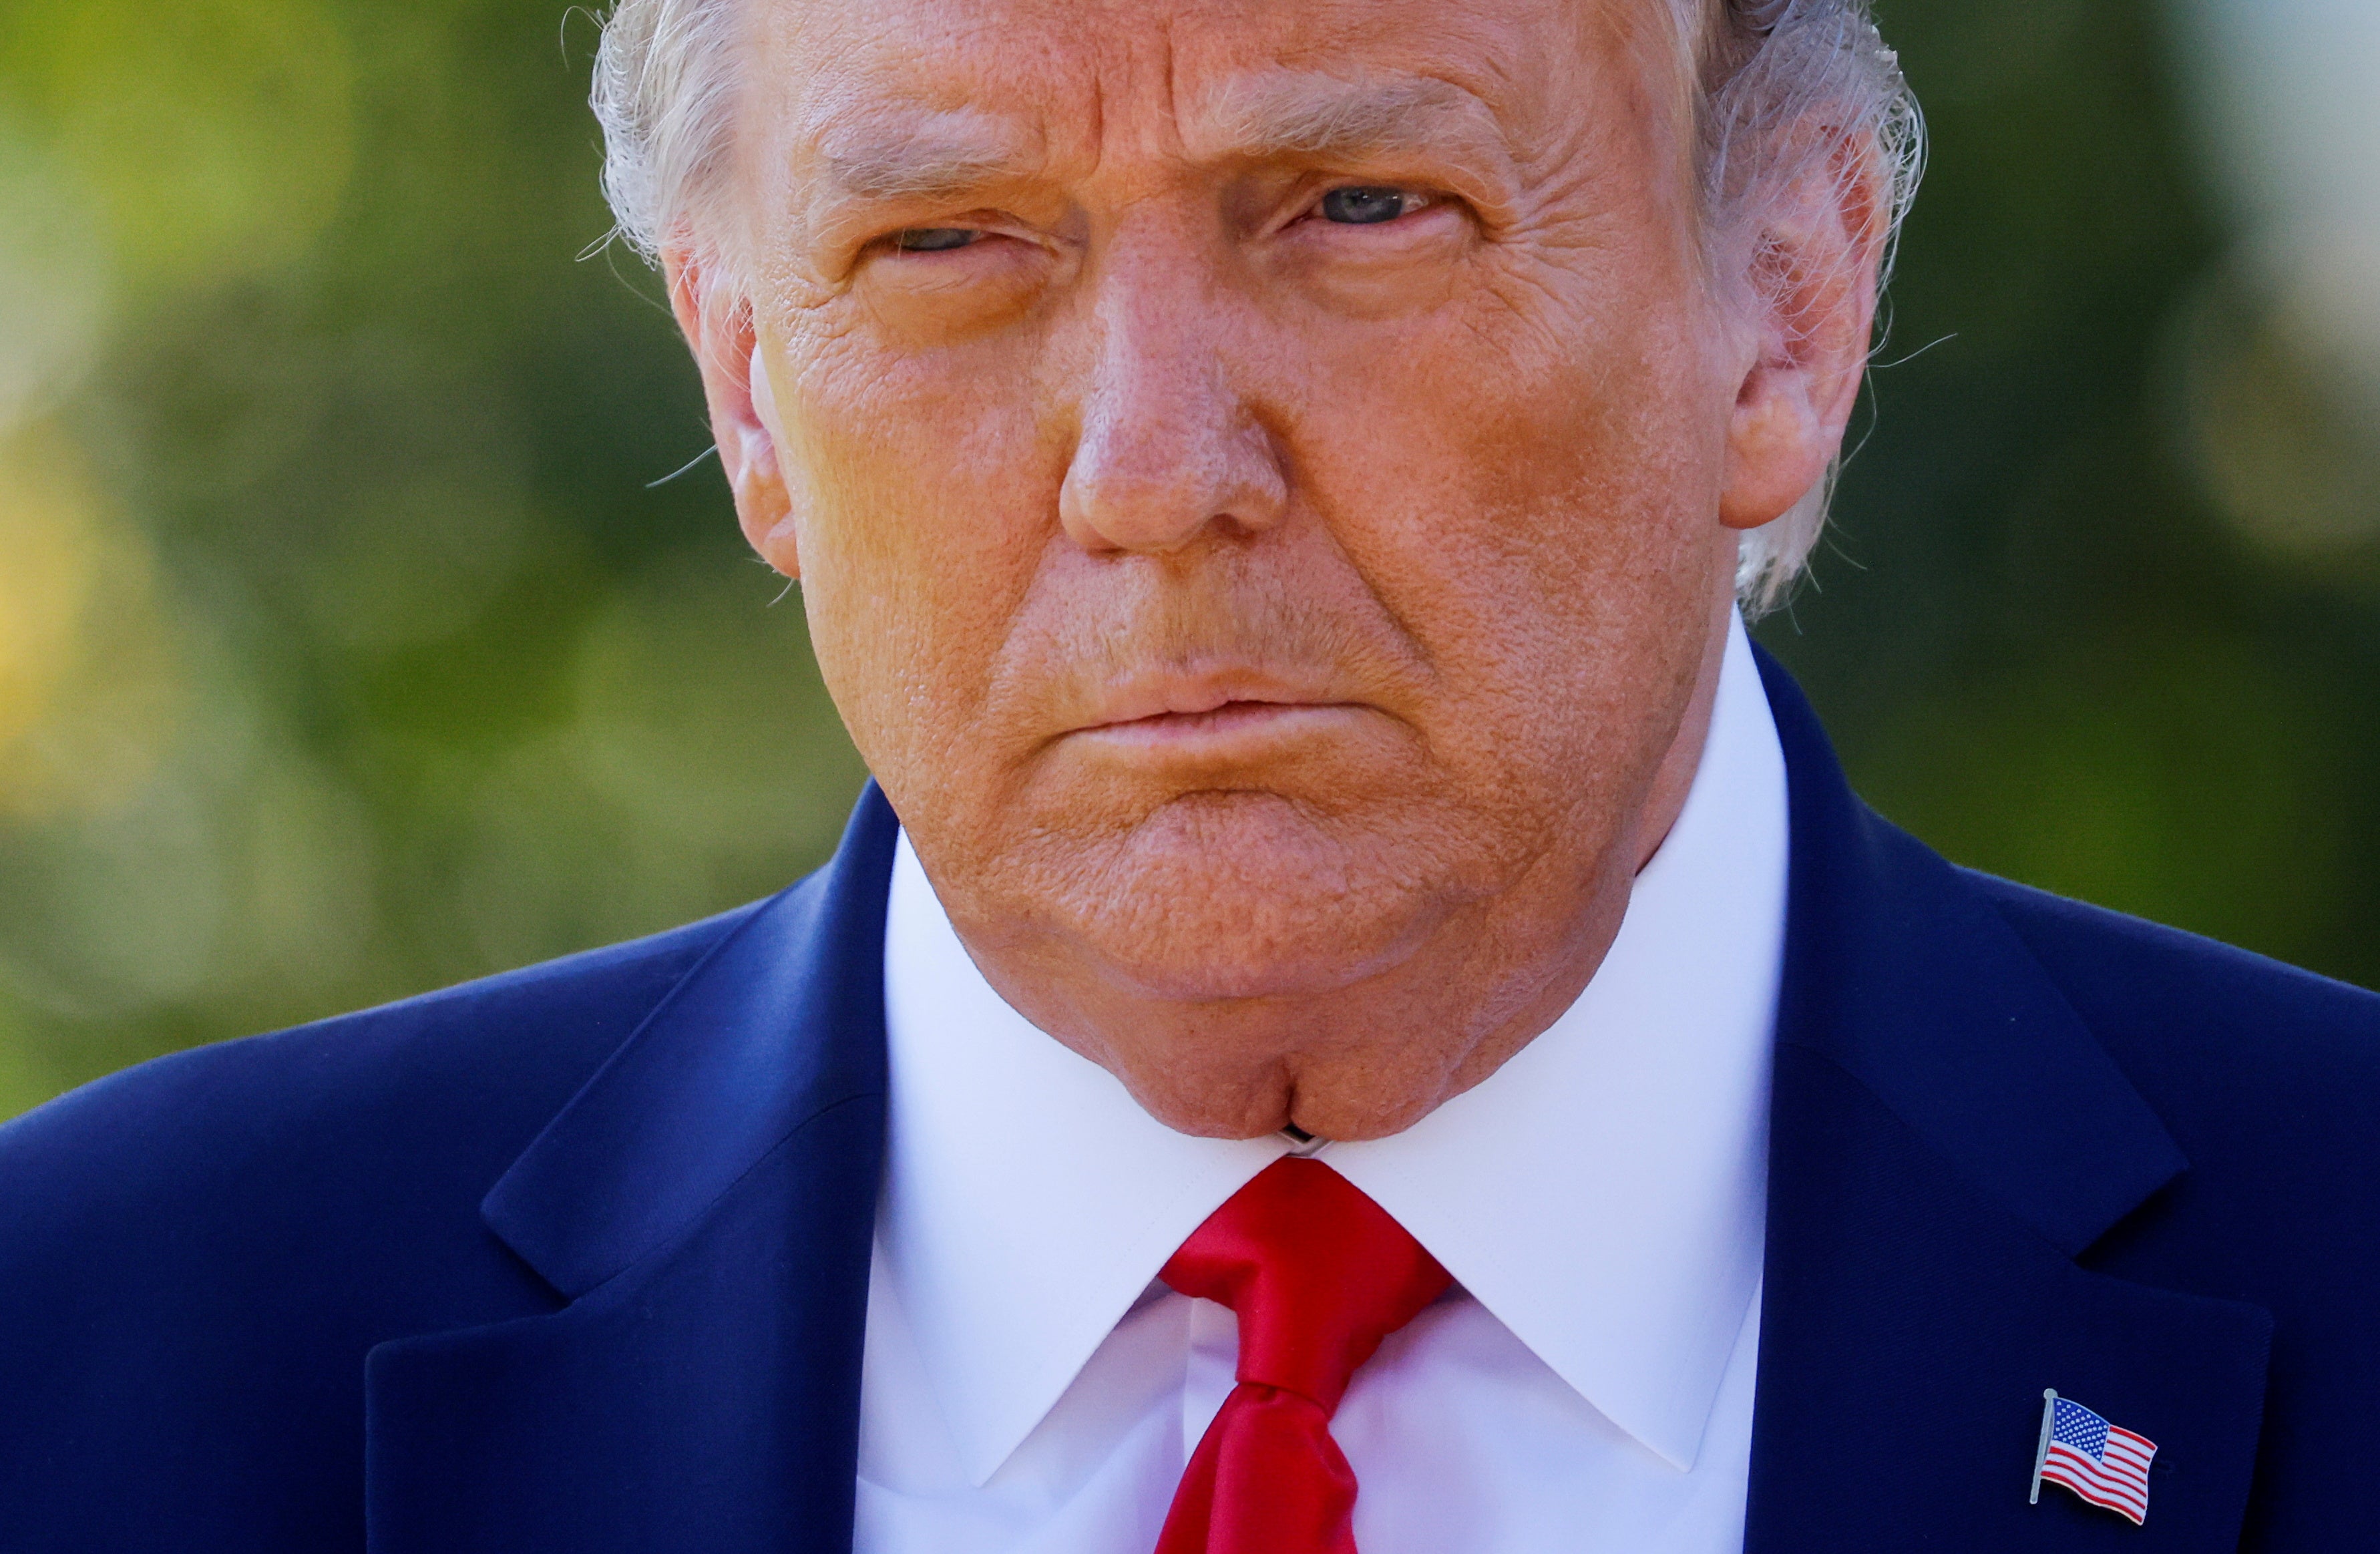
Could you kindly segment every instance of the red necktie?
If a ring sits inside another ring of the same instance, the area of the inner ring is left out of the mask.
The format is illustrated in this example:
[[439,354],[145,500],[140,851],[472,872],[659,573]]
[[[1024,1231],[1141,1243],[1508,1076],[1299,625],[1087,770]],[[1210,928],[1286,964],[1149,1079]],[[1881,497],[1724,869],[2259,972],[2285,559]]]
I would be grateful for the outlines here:
[[1356,1368],[1448,1286],[1451,1277],[1419,1243],[1366,1195],[1320,1161],[1289,1157],[1268,1167],[1207,1220],[1161,1270],[1164,1281],[1178,1293],[1217,1301],[1236,1312],[1239,1332],[1238,1382],[1196,1448],[1184,1472],[1160,1538],[1156,1554],[1355,1554],[1351,1521],[1358,1484],[1328,1427]]

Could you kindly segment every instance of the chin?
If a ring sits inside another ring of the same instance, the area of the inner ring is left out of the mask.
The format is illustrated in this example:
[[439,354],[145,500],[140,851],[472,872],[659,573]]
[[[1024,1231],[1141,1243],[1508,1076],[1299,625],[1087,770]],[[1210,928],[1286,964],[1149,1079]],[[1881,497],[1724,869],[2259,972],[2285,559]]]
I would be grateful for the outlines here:
[[1343,833],[1353,817],[1326,824],[1274,794],[1242,793],[1190,795],[1164,805],[1122,838],[1100,848],[1106,855],[1091,868],[1067,871],[1076,883],[1055,902],[1065,932],[1093,951],[1134,992],[1172,1000],[1217,1001],[1309,995],[1352,985],[1400,961],[1444,917],[1457,892],[1435,886],[1418,865],[1425,848],[1397,846],[1394,837]]

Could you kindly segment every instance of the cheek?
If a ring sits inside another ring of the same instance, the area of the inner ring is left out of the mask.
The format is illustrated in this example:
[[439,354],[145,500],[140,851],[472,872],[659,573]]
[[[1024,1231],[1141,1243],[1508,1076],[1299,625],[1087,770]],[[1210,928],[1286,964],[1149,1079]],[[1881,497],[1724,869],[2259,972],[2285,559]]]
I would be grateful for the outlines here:
[[1591,273],[1563,291],[1515,283],[1450,310],[1364,363],[1333,364],[1308,423],[1318,431],[1308,457],[1314,486],[1356,564],[1470,708],[1505,698],[1537,706],[1551,686],[1604,690],[1591,682],[1677,633],[1699,633],[1707,551],[1723,467],[1725,421],[1677,306],[1596,307],[1598,286]]
[[864,757],[887,783],[921,764],[966,759],[970,743],[934,733],[967,728],[985,699],[985,679],[1052,531],[1062,462],[1039,431],[1029,398],[1008,390],[1017,374],[970,371],[932,353],[892,353],[822,332],[820,338],[794,338],[780,358],[801,361],[778,393],[789,469],[797,470],[805,499],[796,504],[806,604],[822,674]]

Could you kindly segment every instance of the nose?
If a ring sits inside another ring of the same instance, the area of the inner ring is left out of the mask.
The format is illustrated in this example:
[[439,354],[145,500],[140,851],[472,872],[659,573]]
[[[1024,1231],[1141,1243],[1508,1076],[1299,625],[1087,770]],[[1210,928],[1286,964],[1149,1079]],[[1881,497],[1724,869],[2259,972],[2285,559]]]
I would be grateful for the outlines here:
[[1235,327],[1231,307],[1177,264],[1121,262],[1112,267],[1097,298],[1093,358],[1079,408],[1079,433],[1059,496],[1062,526],[1074,541],[1093,552],[1166,553],[1211,533],[1253,534],[1275,525],[1286,504],[1288,487],[1276,441],[1232,382],[1225,352]]

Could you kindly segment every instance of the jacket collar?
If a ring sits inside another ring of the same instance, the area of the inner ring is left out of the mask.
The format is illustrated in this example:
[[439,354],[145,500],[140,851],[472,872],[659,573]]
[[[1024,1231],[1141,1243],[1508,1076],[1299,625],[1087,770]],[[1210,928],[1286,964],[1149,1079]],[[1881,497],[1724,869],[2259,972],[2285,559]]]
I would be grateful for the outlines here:
[[2055,1388],[2161,1444],[2148,1524],[2129,1540],[2140,1549],[2231,1549],[2239,1535],[2260,1420],[2269,1317],[2258,1308],[2147,1288],[2089,1271],[2085,1253],[2106,1232],[2189,1166],[2180,1148],[2009,926],[1956,868],[1874,815],[1849,792],[1815,717],[1790,677],[1764,654],[1763,672],[1788,758],[1792,861],[1773,1096],[1767,1246],[1747,1549],[1761,1554],[1834,1547],[2058,1549],[2095,1544],[2124,1524],[2057,1491],[2026,1501],[2044,1388]]
[[488,1226],[565,1296],[580,1297],[673,1239],[778,1143],[824,1111],[863,1099],[880,1106],[886,1087],[881,965],[886,895],[897,824],[880,790],[868,783],[832,862],[820,874],[775,898],[706,957],[551,1123],[485,1197],[481,1210]]
[[2072,1257],[2189,1164],[2175,1141],[2003,919],[1942,859],[1877,817],[1851,794],[1808,702],[1774,660],[1762,654],[1763,673],[1788,756],[1792,856],[1788,911],[1787,976],[1780,990],[1777,1040],[1829,1061],[1854,1077],[1995,1204]]
[[897,825],[881,794],[869,784],[829,867],[760,908],[698,965],[497,1183],[482,1204],[487,1226],[569,1302],[555,1314],[381,1344],[367,1359],[367,1525],[373,1554],[703,1548],[714,1554],[848,1554],[869,1243],[883,1141],[884,1043],[880,972],[887,881]]

